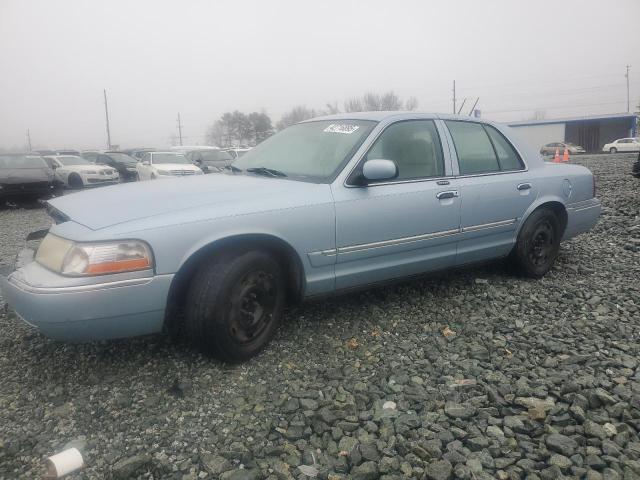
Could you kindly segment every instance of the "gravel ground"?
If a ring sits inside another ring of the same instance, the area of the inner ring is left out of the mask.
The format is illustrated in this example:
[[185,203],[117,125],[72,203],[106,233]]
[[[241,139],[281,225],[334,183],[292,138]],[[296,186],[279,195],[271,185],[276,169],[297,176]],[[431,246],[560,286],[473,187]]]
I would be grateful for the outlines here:
[[[88,466],[71,478],[151,478],[248,480],[301,478],[373,480],[377,478],[474,479],[640,478],[640,371],[638,367],[640,314],[640,181],[628,176],[634,155],[580,156],[596,174],[604,214],[594,231],[564,244],[556,267],[540,282],[513,277],[501,264],[466,270],[292,308],[272,345],[248,364],[230,366],[202,357],[184,344],[161,336],[90,345],[66,345],[47,340],[21,323],[11,313],[0,315],[0,479],[41,478],[44,458],[72,444],[84,450]],[[26,233],[49,222],[42,210],[0,210],[0,263],[9,264]]]

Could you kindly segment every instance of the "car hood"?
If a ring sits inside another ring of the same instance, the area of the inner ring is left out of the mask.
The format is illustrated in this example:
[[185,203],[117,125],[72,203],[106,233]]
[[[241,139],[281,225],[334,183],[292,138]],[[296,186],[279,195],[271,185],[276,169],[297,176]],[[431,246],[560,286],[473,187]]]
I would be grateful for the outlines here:
[[249,175],[222,174],[172,178],[161,181],[126,183],[67,195],[50,200],[49,204],[75,222],[94,230],[152,217],[179,213],[180,220],[184,222],[187,216],[199,220],[258,212],[264,210],[294,207],[330,198],[328,185]]
[[49,169],[45,168],[12,168],[10,169],[0,169],[0,183],[5,184],[15,184],[35,182],[50,181],[53,177],[53,175]]

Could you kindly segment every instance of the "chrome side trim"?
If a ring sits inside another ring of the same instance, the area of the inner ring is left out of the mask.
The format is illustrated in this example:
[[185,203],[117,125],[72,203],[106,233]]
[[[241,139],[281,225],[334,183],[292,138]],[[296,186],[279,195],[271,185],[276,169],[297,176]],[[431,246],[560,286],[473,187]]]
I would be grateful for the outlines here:
[[307,255],[314,256],[335,256],[338,250],[334,249],[328,249],[321,251],[311,252]]
[[518,219],[514,218],[515,219],[511,219],[483,224],[475,225],[462,228],[462,232],[472,232],[487,229],[496,228],[498,227],[512,225],[516,223]]
[[6,279],[17,288],[30,293],[39,294],[61,294],[94,291],[102,290],[106,289],[131,286],[148,284],[152,281],[154,277],[147,277],[124,280],[94,284],[74,286],[58,287],[39,287],[28,284],[20,280],[13,274]]
[[518,220],[518,218],[511,219],[472,226],[462,228],[436,232],[375,242],[346,246],[333,249],[311,252],[307,255],[314,256],[334,256],[337,254],[342,254],[353,253],[367,250],[412,243],[420,241],[446,237],[465,232],[470,232],[506,226],[515,224]]
[[454,229],[437,232],[389,240],[348,246],[338,248],[338,254],[352,253],[367,250],[411,243],[454,235],[460,233],[460,229]]

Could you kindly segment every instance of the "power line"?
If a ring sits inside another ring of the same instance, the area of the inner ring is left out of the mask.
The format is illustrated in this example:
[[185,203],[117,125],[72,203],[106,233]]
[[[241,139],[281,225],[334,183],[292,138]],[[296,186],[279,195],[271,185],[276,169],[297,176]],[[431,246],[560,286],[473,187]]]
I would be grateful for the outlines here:
[[571,108],[575,108],[597,106],[609,105],[620,104],[624,102],[618,101],[613,102],[608,102],[585,104],[570,104],[550,106],[543,106],[527,107],[516,109],[505,110],[487,111],[484,113],[501,113],[518,112],[531,110],[542,109],[552,109]]

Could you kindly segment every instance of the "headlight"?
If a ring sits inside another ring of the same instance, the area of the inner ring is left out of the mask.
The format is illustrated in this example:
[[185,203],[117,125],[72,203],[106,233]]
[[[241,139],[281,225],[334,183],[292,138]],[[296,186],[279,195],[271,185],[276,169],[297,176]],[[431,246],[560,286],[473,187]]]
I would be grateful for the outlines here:
[[157,170],[157,173],[160,175],[164,175],[168,176],[172,175],[170,171],[162,170]]
[[71,276],[87,276],[128,272],[150,269],[154,266],[150,247],[144,242],[136,240],[124,240],[107,242],[85,243],[76,243],[49,233],[41,243],[36,255],[36,261],[42,265],[61,274]]

